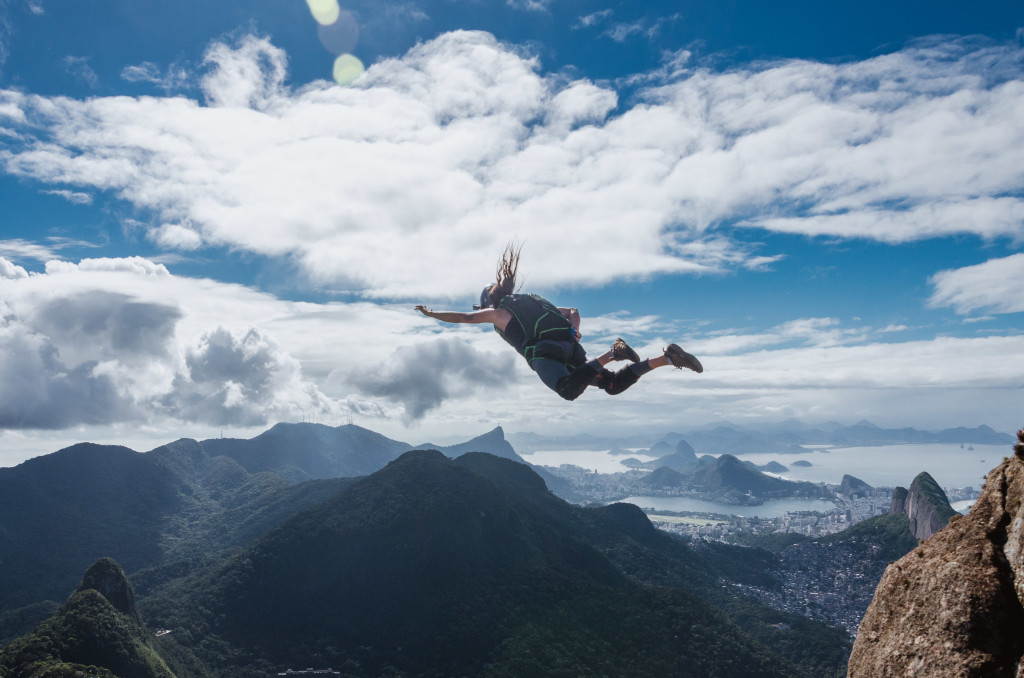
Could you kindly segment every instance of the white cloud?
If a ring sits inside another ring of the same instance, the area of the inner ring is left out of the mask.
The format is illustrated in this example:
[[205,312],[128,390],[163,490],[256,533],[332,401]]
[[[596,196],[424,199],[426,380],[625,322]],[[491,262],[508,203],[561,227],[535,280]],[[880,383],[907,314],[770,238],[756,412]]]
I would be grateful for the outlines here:
[[61,197],[74,204],[81,205],[87,205],[92,203],[92,197],[89,193],[71,191],[64,189],[59,190],[49,190],[43,191],[44,193]]
[[0,428],[64,428],[81,424],[102,425],[129,422],[166,424],[182,421],[250,426],[311,415],[336,419],[347,411],[344,405],[323,395],[302,373],[300,364],[255,324],[272,324],[275,313],[288,305],[235,286],[175,277],[164,267],[140,258],[87,260],[77,263],[49,261],[44,274],[30,275],[0,258],[0,268],[4,281],[0,327],[0,378],[7,386],[0,397]]
[[612,315],[583,319],[584,345],[595,356],[622,333],[643,357],[657,355],[672,340],[700,356],[707,370],[701,375],[660,368],[614,399],[594,388],[571,404],[549,391],[496,334],[476,325],[444,325],[421,316],[408,305],[290,302],[239,285],[182,277],[149,260],[133,258],[49,262],[44,273],[30,274],[0,258],[0,377],[9,387],[0,396],[0,429],[88,430],[90,439],[114,439],[111,426],[147,434],[155,445],[182,435],[215,434],[219,425],[251,435],[273,421],[311,419],[334,425],[351,420],[400,440],[408,440],[412,426],[421,439],[487,430],[499,422],[509,430],[622,433],[640,425],[646,430],[671,430],[718,419],[775,420],[781,406],[793,416],[850,421],[866,416],[883,424],[943,427],[957,412],[956,424],[989,423],[1005,430],[1016,425],[1024,375],[1024,336],[896,342],[890,339],[901,327],[848,327],[835,318],[799,318],[760,334],[747,331],[707,334],[698,328],[681,337],[672,321],[654,316]]
[[164,248],[190,251],[195,250],[202,246],[202,238],[196,231],[182,224],[164,224],[157,228],[150,229],[147,233],[147,238]]
[[28,274],[24,268],[16,265],[11,262],[4,257],[0,257],[0,278],[10,279],[27,278]]
[[361,367],[350,375],[351,384],[368,395],[387,398],[402,403],[406,420],[410,422],[421,420],[427,413],[440,407],[448,400],[484,393],[484,398],[499,398],[503,396],[508,385],[516,380],[515,361],[519,358],[512,352],[493,353],[476,350],[472,346],[453,338],[435,340],[397,350],[381,364]]
[[140,64],[127,66],[122,69],[121,78],[129,82],[145,82],[152,83],[165,92],[169,93],[189,88],[191,80],[188,70],[180,64],[173,64],[162,71],[157,64],[150,62],[143,62]]
[[571,27],[574,30],[583,28],[587,28],[598,25],[613,15],[613,9],[605,9],[583,16],[578,17]]
[[935,289],[929,301],[932,307],[953,307],[959,314],[967,314],[979,311],[993,313],[1011,313],[1024,312],[1024,252],[999,259],[993,259],[978,265],[938,272],[929,280]]
[[665,26],[676,22],[683,18],[681,14],[677,13],[667,17],[646,17],[630,23],[619,23],[604,31],[602,35],[611,39],[616,42],[623,43],[633,36],[640,35],[650,40],[657,38]]
[[79,80],[91,88],[95,89],[99,83],[98,76],[89,64],[89,57],[67,56],[63,60],[66,72],[70,75]]
[[283,85],[287,68],[287,58],[283,50],[272,45],[269,40],[252,36],[244,36],[235,48],[223,43],[216,43],[206,53],[204,64],[213,67],[202,80],[201,86],[208,103],[213,107],[229,107],[261,109],[284,96]]
[[[490,277],[497,252],[512,237],[526,242],[533,286],[605,284],[611,280],[682,272],[764,268],[781,255],[741,245],[730,236],[735,226],[810,235],[901,242],[958,234],[1024,240],[1024,129],[1015,118],[1024,103],[1020,47],[952,40],[929,42],[861,62],[825,64],[797,60],[763,63],[722,72],[693,67],[684,52],[675,55],[643,84],[636,103],[623,107],[612,88],[542,75],[537,59],[484,33],[454,32],[417,46],[404,56],[372,65],[357,86],[342,88],[321,81],[296,89],[286,85],[286,55],[266,39],[251,36],[209,48],[202,82],[205,104],[182,97],[56,99],[3,92],[1,102],[23,140],[0,152],[0,164],[8,173],[48,183],[112,192],[137,207],[146,223],[162,224],[151,237],[170,249],[216,244],[293,261],[321,285],[381,298],[470,296]],[[566,257],[567,243],[587,245],[588,257]]]
[[14,258],[29,259],[33,259],[39,261],[46,261],[56,257],[56,250],[53,246],[49,246],[34,242],[22,239],[12,239],[8,240],[0,240],[0,255]]
[[510,7],[520,10],[546,12],[548,11],[551,0],[506,0],[506,4]]

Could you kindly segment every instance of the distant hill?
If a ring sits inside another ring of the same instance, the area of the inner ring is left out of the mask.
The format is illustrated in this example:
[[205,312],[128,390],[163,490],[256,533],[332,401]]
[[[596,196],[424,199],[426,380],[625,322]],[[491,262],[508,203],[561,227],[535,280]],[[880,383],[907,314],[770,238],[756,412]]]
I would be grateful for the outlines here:
[[819,657],[844,656],[846,642],[816,626],[780,645],[781,656],[748,634],[772,632],[767,619],[796,620],[748,603],[742,618],[752,631],[743,631],[699,592],[719,590],[722,575],[740,576],[746,563],[730,560],[732,551],[714,551],[714,562],[654,528],[638,508],[624,504],[586,510],[558,500],[529,467],[485,454],[467,454],[454,461],[435,451],[414,451],[289,520],[229,558],[165,584],[148,596],[142,610],[155,624],[196,640],[189,647],[214,671],[309,665],[314,651],[319,665],[330,665],[351,675],[498,676],[552,675],[556,666],[586,676],[809,676]]
[[[691,472],[696,469],[698,463],[698,459],[692,447],[684,440],[679,440],[671,452],[653,461],[643,463],[638,466],[642,468],[656,469],[662,467],[667,467],[675,471],[682,473],[686,473]],[[666,442],[665,447],[669,447]]]
[[848,474],[844,474],[839,487],[838,493],[843,496],[850,498],[854,498],[868,496],[873,488],[862,480]]
[[785,466],[775,461],[772,461],[767,464],[761,465],[754,464],[753,462],[748,461],[744,461],[745,464],[758,471],[766,472],[778,474],[787,472],[789,469]]
[[235,460],[249,473],[271,471],[293,482],[317,479],[360,476],[372,473],[411,448],[408,444],[392,440],[382,435],[355,425],[332,427],[316,424],[289,424],[281,423],[253,439],[214,439],[201,441],[202,446],[209,456],[222,456]]
[[755,496],[762,498],[774,496],[822,496],[822,490],[812,483],[790,481],[767,475],[749,466],[732,455],[723,454],[708,466],[695,472],[690,478],[694,488],[714,492],[732,492],[740,494],[750,493]]

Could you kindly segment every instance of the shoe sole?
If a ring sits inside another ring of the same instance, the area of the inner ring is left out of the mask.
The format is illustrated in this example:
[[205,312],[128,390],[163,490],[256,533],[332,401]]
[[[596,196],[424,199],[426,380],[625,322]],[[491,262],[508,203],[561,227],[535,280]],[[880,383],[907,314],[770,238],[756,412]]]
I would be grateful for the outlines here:
[[625,341],[618,337],[616,343],[622,342],[621,343],[623,350],[624,356],[629,360],[634,363],[638,363],[640,360],[639,356]]
[[703,373],[703,367],[698,359],[694,356],[688,353],[675,344],[671,344],[663,351],[675,368],[680,369],[685,367],[697,373]]

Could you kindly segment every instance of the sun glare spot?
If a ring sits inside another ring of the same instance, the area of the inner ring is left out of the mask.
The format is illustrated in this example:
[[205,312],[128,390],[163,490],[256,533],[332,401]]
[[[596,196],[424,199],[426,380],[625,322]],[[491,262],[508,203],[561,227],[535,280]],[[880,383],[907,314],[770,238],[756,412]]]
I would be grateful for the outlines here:
[[340,13],[340,7],[337,0],[306,0],[311,12],[317,22],[322,25],[331,25],[337,20]]
[[351,54],[343,54],[335,59],[333,70],[334,79],[340,85],[346,85],[350,84],[361,75],[365,72],[365,68],[361,60]]
[[359,33],[358,25],[352,14],[346,11],[341,11],[334,22],[330,24],[320,24],[317,29],[319,40],[326,49],[335,56],[352,52],[357,44]]

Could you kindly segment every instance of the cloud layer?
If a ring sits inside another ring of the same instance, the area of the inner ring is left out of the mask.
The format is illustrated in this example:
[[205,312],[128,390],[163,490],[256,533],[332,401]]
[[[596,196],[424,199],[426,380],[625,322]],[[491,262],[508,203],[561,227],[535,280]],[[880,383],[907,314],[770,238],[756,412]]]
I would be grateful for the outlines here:
[[[83,261],[79,264],[51,261],[45,274],[30,275],[0,257],[0,381],[6,385],[0,392],[0,428],[56,429],[85,424],[197,422],[210,424],[255,425],[307,416],[337,416],[344,406],[325,397],[314,384],[303,378],[299,363],[261,332],[244,326],[246,320],[221,310],[220,317],[231,329],[204,315],[200,304],[190,306],[201,293],[203,285],[171,276],[165,268],[140,259]],[[223,298],[213,303],[224,308],[231,305]]]
[[[21,141],[0,153],[4,170],[72,194],[109,190],[134,205],[160,247],[193,251],[206,244],[292,258],[320,283],[380,298],[468,296],[488,277],[500,246],[512,237],[528,243],[534,285],[603,284],[615,278],[763,266],[779,255],[741,245],[736,228],[899,243],[954,234],[1024,241],[1024,129],[1017,118],[1024,105],[1024,51],[1019,46],[952,40],[922,42],[895,53],[853,63],[768,62],[721,72],[689,65],[686,53],[665,58],[670,68],[635,79],[641,88],[625,103],[607,86],[543,75],[536,58],[485,33],[453,32],[416,47],[402,57],[378,62],[351,88],[318,83],[289,89],[285,54],[265,38],[251,36],[209,48],[201,81],[204,99],[99,97],[83,101],[0,91],[0,124]],[[585,242],[587,259],[564,256]]]
[[[502,424],[518,430],[624,431],[635,425],[672,428],[725,418],[752,421],[790,417],[853,420],[868,416],[882,423],[903,424],[912,413],[923,427],[947,421],[951,411],[964,418],[956,423],[1018,421],[1024,336],[900,341],[904,327],[846,326],[836,318],[800,318],[762,332],[718,331],[680,336],[669,318],[617,314],[586,319],[584,346],[595,356],[620,332],[645,338],[632,342],[642,357],[657,355],[669,341],[680,341],[700,356],[707,371],[699,376],[667,369],[656,370],[615,399],[593,389],[569,405],[543,386],[523,361],[494,334],[479,326],[438,324],[408,307],[371,303],[317,303],[286,301],[240,285],[176,276],[162,266],[139,258],[49,262],[45,273],[32,274],[0,257],[0,410],[0,427],[10,431],[124,424],[176,432],[183,421],[195,426],[244,428],[306,418],[337,425],[352,419],[403,440],[410,425],[426,432],[423,437]],[[902,421],[884,422],[886,411],[897,413]]]

